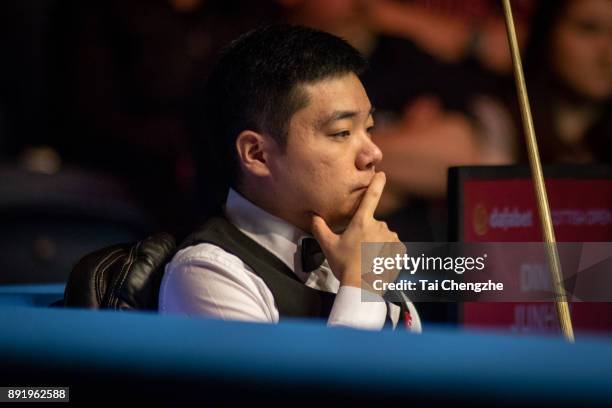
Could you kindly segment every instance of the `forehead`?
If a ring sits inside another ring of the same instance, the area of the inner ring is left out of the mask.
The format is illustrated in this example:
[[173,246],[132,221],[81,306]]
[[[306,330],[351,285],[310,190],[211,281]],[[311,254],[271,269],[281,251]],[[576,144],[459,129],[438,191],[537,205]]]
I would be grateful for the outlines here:
[[581,0],[577,1],[576,0],[569,2],[569,3],[565,11],[565,17],[576,18],[593,19],[595,18],[602,22],[610,23],[612,20],[612,0]]
[[306,84],[302,86],[308,97],[308,104],[302,109],[295,114],[296,118],[309,121],[316,124],[320,124],[326,121],[336,112],[357,112],[356,117],[365,116],[369,116],[371,105],[365,90],[359,78],[354,73],[349,73],[341,76],[328,78],[312,83]]

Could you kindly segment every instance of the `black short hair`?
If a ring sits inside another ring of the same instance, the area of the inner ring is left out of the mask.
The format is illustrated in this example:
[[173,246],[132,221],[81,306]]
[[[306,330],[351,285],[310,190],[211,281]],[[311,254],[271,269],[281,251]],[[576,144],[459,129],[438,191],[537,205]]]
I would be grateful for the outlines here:
[[350,73],[361,74],[368,64],[361,54],[344,40],[329,33],[305,27],[283,24],[276,24],[257,28],[239,37],[223,50],[204,88],[202,98],[195,100],[197,107],[196,121],[201,125],[196,127],[195,139],[203,137],[207,139],[207,151],[213,155],[209,158],[218,162],[218,171],[229,173],[228,186],[237,187],[239,172],[235,143],[236,137],[244,130],[251,130],[272,136],[282,147],[286,141],[289,122],[294,113],[308,104],[308,96],[300,85]]

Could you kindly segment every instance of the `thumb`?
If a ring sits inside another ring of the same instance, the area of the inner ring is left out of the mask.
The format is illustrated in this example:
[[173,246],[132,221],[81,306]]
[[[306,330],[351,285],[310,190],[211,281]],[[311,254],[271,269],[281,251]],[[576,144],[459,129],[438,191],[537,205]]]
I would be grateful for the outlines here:
[[338,237],[329,227],[324,219],[318,215],[313,214],[312,219],[312,223],[311,227],[312,233],[315,238],[318,242],[323,250],[327,253],[327,249],[331,247],[336,241]]

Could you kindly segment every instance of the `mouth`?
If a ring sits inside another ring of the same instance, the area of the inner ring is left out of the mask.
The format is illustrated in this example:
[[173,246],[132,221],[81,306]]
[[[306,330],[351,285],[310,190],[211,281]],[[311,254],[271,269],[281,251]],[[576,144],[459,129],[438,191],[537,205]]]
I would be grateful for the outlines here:
[[369,187],[371,183],[371,180],[370,180],[366,183],[356,185],[353,190],[356,191],[360,191],[367,190]]

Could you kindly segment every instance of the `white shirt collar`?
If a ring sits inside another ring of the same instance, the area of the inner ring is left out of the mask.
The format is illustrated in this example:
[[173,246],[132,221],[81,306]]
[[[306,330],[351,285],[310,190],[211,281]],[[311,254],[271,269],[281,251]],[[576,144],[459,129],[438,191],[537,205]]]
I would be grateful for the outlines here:
[[224,209],[227,219],[249,237],[270,251],[282,261],[304,282],[308,279],[308,274],[301,271],[301,260],[298,253],[298,245],[301,239],[309,235],[286,221],[267,212],[254,204],[234,190],[230,188]]

